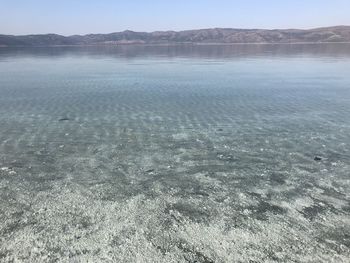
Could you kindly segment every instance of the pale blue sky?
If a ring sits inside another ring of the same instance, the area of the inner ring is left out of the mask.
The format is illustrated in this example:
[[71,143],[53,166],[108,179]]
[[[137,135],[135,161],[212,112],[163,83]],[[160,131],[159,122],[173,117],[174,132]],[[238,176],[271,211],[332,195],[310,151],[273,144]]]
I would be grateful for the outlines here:
[[248,28],[310,28],[335,25],[350,25],[350,0],[208,0],[127,0],[123,1],[113,0],[0,0],[0,34],[56,33],[65,35],[95,33],[106,33],[126,30],[143,31],[170,30],[178,30],[219,27]]

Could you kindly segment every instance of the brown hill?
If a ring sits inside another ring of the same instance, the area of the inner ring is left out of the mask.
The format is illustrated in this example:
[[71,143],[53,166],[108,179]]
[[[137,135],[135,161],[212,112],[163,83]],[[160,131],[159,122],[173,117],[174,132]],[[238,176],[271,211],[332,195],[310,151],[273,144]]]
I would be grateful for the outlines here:
[[135,44],[175,44],[179,43],[210,44],[214,43],[223,44],[248,43],[315,43],[338,42],[350,42],[350,26],[336,26],[334,27],[329,27],[306,30],[294,29],[276,30],[252,29],[241,29],[221,28],[178,31],[160,31],[148,33],[144,32],[140,32],[126,31],[108,34],[97,34],[66,36],[62,36],[54,34],[18,36],[6,35],[0,35],[0,46],[42,46],[65,45],[98,45]]

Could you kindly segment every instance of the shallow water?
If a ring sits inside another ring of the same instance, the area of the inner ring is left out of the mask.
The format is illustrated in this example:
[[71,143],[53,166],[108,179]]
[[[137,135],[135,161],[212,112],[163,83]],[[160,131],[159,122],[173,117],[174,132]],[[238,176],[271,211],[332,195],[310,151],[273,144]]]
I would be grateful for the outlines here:
[[20,49],[0,48],[0,261],[49,262],[220,262],[349,262],[350,252],[350,44],[316,45],[266,45],[145,47],[137,46],[79,48],[67,47]]

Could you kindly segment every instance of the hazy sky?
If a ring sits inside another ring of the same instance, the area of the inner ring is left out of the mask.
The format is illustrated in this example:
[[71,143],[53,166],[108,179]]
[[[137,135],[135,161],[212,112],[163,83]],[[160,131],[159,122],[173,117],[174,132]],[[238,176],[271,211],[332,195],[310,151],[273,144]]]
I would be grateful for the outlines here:
[[127,29],[137,31],[176,30],[221,27],[248,28],[309,28],[336,25],[350,25],[350,0],[127,0],[121,1],[115,0],[0,0],[0,34],[56,33],[65,35],[95,33],[104,33],[122,31]]

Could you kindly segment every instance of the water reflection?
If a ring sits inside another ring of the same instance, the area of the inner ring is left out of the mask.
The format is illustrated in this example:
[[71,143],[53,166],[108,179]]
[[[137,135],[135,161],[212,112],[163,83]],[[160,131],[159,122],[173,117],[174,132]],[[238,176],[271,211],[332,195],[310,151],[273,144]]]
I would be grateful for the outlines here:
[[327,57],[350,57],[350,44],[346,43],[340,43],[336,44],[269,44],[229,45],[184,45],[162,46],[140,45],[101,46],[73,47],[74,46],[58,47],[10,48],[0,48],[0,60],[9,57],[22,57],[27,56],[31,57],[76,56],[128,58],[151,57],[180,57],[214,59],[224,59],[258,57],[269,57],[274,56],[283,57],[304,56]]

